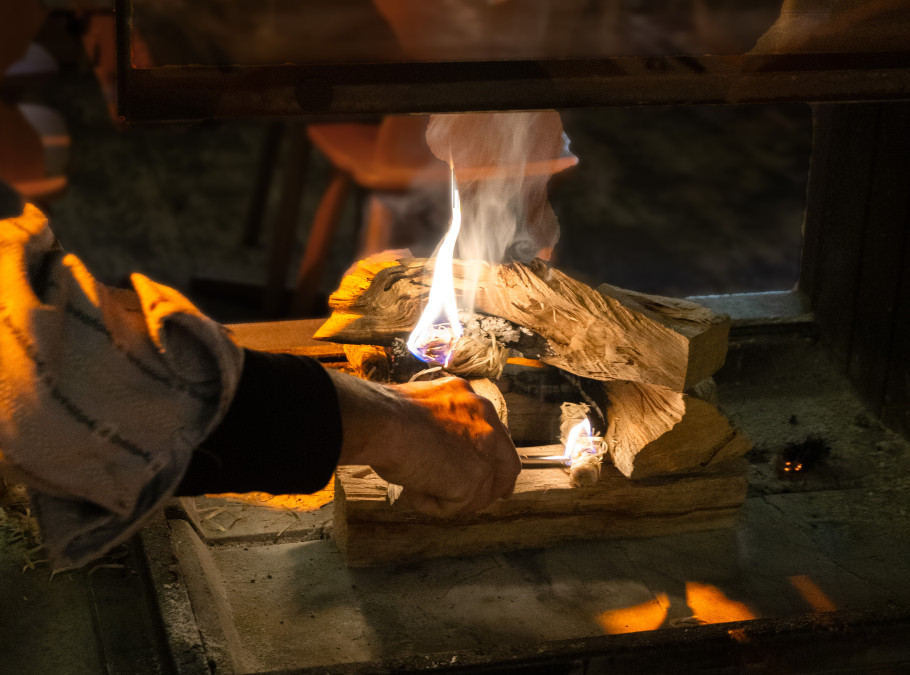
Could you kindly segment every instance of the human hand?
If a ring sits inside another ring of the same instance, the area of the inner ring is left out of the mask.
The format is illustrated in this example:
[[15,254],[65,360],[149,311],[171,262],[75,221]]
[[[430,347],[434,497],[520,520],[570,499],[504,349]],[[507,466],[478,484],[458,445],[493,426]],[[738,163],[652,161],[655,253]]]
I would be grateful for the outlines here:
[[384,387],[334,372],[333,376],[341,405],[344,438],[340,464],[369,464],[383,479],[403,486],[401,500],[419,512],[434,516],[449,516],[483,509],[497,499],[511,494],[520,468],[520,460],[508,433],[498,418],[492,403],[474,393],[465,380],[449,378]]

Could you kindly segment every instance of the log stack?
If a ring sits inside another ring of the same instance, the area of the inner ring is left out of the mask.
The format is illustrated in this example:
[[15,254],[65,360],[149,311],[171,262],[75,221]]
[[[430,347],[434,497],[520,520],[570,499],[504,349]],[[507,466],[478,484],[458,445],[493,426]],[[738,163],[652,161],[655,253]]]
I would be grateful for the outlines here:
[[[387,500],[385,483],[367,467],[341,467],[336,474],[336,539],[349,566],[372,566],[438,556],[453,556],[536,547],[582,538],[645,536],[732,526],[746,494],[744,455],[750,444],[719,410],[711,377],[725,360],[730,320],[693,302],[626,291],[606,284],[595,289],[537,261],[494,265],[476,261],[454,261],[456,295],[465,296],[473,289],[473,312],[463,317],[471,359],[452,357],[448,371],[468,377],[487,377],[501,387],[513,438],[524,457],[553,453],[553,448],[525,447],[526,443],[553,444],[560,439],[539,437],[558,427],[559,399],[571,393],[594,408],[591,420],[603,437],[607,453],[597,485],[574,488],[561,468],[524,468],[513,496],[479,513],[443,520],[423,517]],[[329,300],[334,313],[314,337],[345,345],[356,373],[378,379],[403,377],[419,369],[401,349],[426,303],[433,262],[400,254],[382,254],[357,263]],[[527,382],[540,381],[537,392]]]

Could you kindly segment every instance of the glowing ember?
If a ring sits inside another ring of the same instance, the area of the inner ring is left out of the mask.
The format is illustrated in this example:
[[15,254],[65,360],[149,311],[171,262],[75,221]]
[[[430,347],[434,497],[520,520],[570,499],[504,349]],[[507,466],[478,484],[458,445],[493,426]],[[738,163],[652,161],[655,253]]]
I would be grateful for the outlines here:
[[407,341],[407,347],[417,358],[425,362],[446,367],[457,342],[464,332],[459,320],[453,281],[453,258],[456,240],[461,226],[461,211],[458,191],[453,166],[451,170],[452,219],[450,227],[437,252],[434,271],[427,305]]

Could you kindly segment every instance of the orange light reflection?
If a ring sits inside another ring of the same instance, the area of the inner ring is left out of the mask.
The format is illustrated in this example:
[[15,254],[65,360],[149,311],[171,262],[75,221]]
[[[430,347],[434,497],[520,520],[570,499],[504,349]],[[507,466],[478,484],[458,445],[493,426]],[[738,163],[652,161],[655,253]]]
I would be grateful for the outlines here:
[[314,511],[331,502],[334,497],[334,479],[323,490],[310,494],[297,494],[275,495],[263,492],[207,494],[206,497],[213,498],[223,498],[235,503],[247,504],[252,506],[277,510],[304,512]]
[[635,606],[606,611],[596,617],[599,624],[606,634],[616,634],[655,630],[661,626],[665,621],[669,604],[667,593],[658,593],[655,598]]
[[719,589],[713,585],[694,582],[686,582],[686,591],[687,603],[693,612],[694,616],[706,623],[718,623],[739,621],[755,619],[757,617],[746,604],[731,600]]
[[[756,615],[746,604],[729,599],[722,591],[713,585],[694,582],[686,582],[686,602],[694,617],[702,623],[722,623],[755,619]],[[662,592],[656,595],[654,599],[634,606],[605,611],[595,618],[606,634],[615,634],[654,630],[659,628],[665,623],[670,605],[669,596]]]
[[791,584],[811,607],[815,612],[832,612],[838,609],[836,605],[808,575],[796,575],[788,578]]

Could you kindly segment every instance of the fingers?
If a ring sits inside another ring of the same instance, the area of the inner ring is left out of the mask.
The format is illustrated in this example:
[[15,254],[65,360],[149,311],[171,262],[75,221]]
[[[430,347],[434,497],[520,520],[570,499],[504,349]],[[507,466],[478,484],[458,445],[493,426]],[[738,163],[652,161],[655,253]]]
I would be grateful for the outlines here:
[[489,445],[485,453],[490,459],[491,469],[493,478],[492,489],[495,499],[512,495],[517,477],[521,470],[520,458],[508,432],[500,421],[492,403],[484,399],[484,411],[486,420],[490,424],[492,432],[487,440]]
[[480,482],[468,497],[460,499],[448,499],[412,489],[404,489],[399,499],[404,505],[424,515],[435,517],[450,517],[482,510],[495,502],[497,498],[492,489],[493,483],[492,477],[487,477]]
[[401,439],[395,465],[389,465],[377,473],[405,487],[400,500],[424,515],[445,517],[486,508],[496,500],[512,493],[520,468],[520,460],[508,432],[501,422],[492,403],[474,392],[466,381],[459,378],[449,377],[426,382],[416,382],[394,387],[409,401],[416,406],[406,427],[408,431]]
[[498,442],[494,454],[494,463],[493,474],[494,478],[493,489],[496,498],[508,497],[512,495],[517,478],[521,470],[520,458],[510,438],[505,438],[506,442]]

